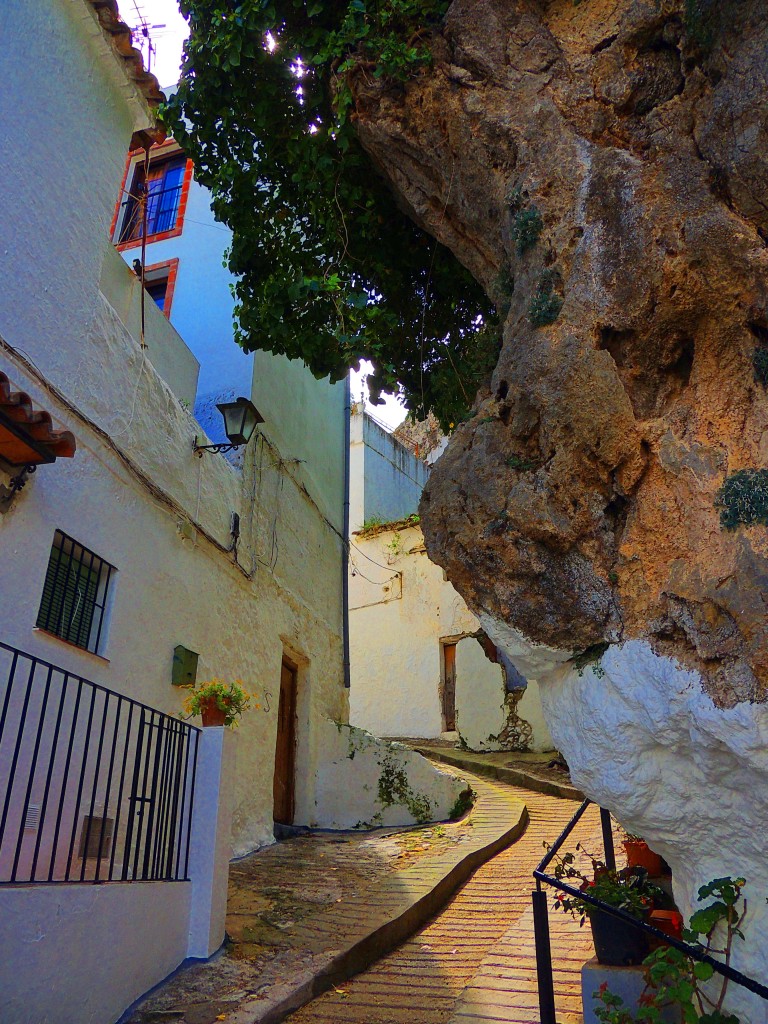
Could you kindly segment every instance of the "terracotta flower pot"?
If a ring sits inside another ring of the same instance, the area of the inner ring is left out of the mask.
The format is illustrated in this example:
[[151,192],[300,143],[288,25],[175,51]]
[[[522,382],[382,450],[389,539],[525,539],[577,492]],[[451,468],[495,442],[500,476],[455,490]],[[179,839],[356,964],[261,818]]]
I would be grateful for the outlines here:
[[201,702],[200,709],[203,726],[221,726],[225,725],[226,715],[226,711],[219,708],[214,697]]
[[663,873],[662,858],[652,851],[644,840],[625,840],[623,844],[626,854],[628,868],[637,867],[646,869],[650,877],[660,877]]

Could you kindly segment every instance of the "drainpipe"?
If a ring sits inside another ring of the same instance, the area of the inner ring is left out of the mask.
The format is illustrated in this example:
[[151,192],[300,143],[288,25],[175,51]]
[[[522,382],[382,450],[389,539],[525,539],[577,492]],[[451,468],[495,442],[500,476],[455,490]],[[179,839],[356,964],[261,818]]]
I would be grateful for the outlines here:
[[349,615],[349,602],[348,598],[349,582],[349,547],[350,491],[351,391],[351,380],[349,372],[346,378],[345,393],[344,458],[343,542],[342,569],[343,661],[343,671],[344,685],[345,689],[350,689]]

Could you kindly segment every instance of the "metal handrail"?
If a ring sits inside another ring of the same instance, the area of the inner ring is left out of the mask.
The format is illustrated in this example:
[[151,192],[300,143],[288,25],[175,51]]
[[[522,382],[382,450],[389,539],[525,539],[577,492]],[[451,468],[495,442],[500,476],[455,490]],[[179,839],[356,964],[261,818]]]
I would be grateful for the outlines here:
[[[596,897],[546,873],[547,868],[592,802],[586,798],[533,872],[537,888],[532,894],[541,1024],[556,1024],[552,964],[549,933],[547,895],[542,889],[542,882],[594,907],[604,913],[621,920],[638,930],[662,940],[697,961],[707,963],[717,973],[768,1001],[768,987],[709,955],[701,948],[682,941],[617,907],[612,906]],[[615,858],[609,811],[600,807],[606,862],[610,869],[615,870]]]
[[188,879],[194,786],[200,730],[174,717],[0,641],[0,885],[116,881],[179,881]]

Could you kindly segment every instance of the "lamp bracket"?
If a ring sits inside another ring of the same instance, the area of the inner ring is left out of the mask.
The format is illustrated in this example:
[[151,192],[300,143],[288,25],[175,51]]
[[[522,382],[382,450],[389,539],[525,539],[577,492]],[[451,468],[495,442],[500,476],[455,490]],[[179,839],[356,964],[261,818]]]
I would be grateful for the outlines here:
[[242,447],[242,445],[229,443],[223,443],[207,445],[197,445],[197,437],[195,437],[193,444],[193,452],[201,459],[203,451],[210,451],[214,453],[225,453]]
[[14,476],[10,478],[8,487],[0,486],[0,512],[5,512],[10,506],[15,495],[22,490],[27,482],[28,476],[36,472],[37,468],[37,464],[30,464],[25,466]]

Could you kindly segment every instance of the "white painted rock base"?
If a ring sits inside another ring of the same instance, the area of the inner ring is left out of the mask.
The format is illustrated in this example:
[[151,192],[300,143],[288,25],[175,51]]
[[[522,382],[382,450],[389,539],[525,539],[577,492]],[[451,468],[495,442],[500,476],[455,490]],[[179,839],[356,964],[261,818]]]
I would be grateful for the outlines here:
[[[768,829],[768,706],[744,702],[728,710],[719,709],[703,690],[699,674],[654,653],[645,641],[633,641],[608,649],[598,668],[588,667],[581,676],[567,665],[539,677],[545,714],[555,743],[567,759],[574,784],[613,813],[626,828],[645,837],[672,867],[675,898],[686,919],[696,907],[699,886],[721,876],[745,877],[748,912],[743,928],[746,941],[735,940],[732,963],[737,969],[764,984],[768,978],[768,863],[765,852]],[[726,1002],[745,1024],[767,1024],[768,1003],[731,984]]]

